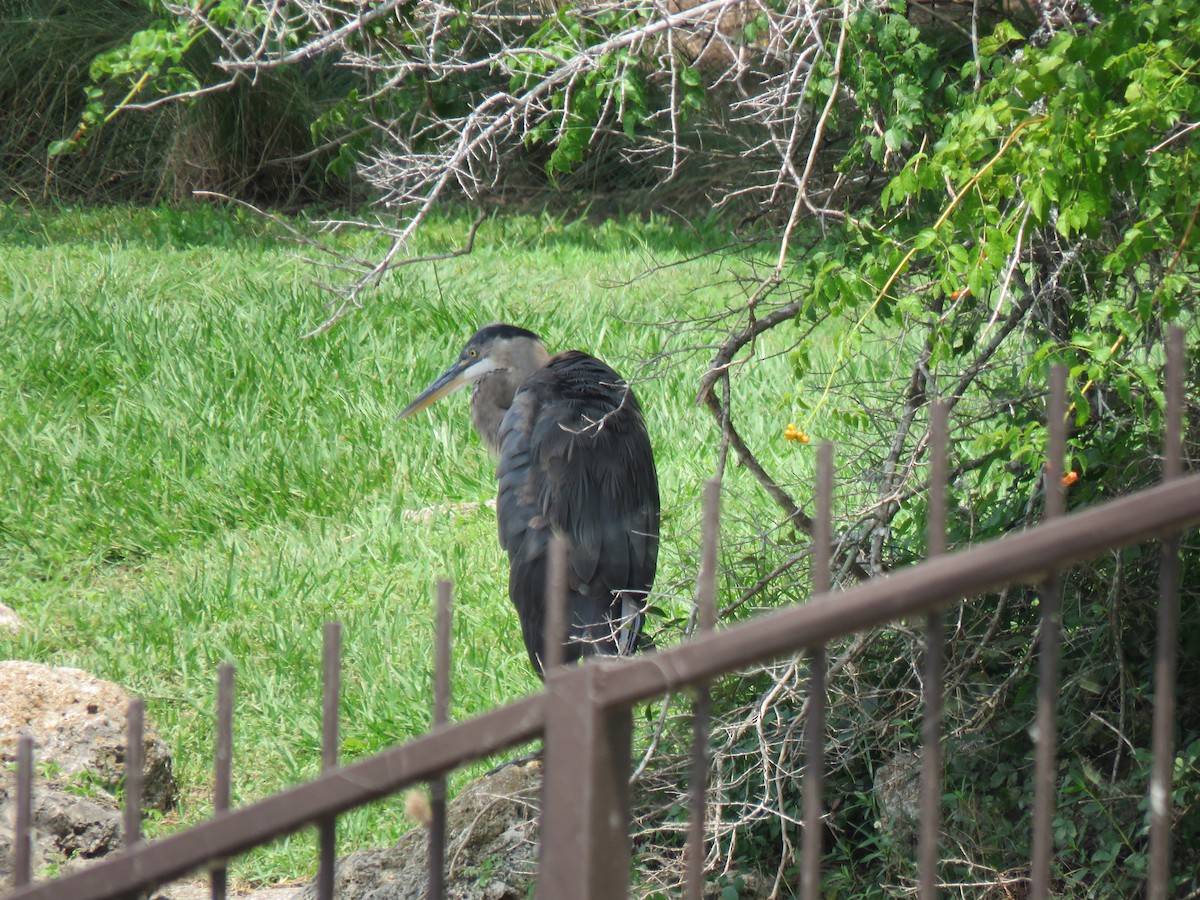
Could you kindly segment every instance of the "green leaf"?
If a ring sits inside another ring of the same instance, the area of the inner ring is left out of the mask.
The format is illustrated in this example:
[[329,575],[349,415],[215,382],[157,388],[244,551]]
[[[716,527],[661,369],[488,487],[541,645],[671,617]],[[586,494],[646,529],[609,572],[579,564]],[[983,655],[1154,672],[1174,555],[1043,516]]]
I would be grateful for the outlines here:
[[936,230],[932,229],[925,229],[914,238],[913,245],[915,249],[922,250],[928,247],[938,240],[938,234]]
[[1046,221],[1046,194],[1038,184],[1033,186],[1026,188],[1025,197],[1027,203],[1030,204],[1030,214],[1035,222],[1041,223]]
[[982,56],[993,56],[1009,43],[1024,40],[1022,36],[1010,22],[1006,20],[998,23],[992,34],[980,40],[979,51]]
[[638,117],[634,114],[627,114],[622,120],[622,128],[628,140],[632,141],[636,138],[637,128],[639,121]]
[[354,171],[356,162],[354,153],[348,145],[344,144],[339,147],[337,156],[328,164],[327,169],[331,174],[339,178],[349,178]]

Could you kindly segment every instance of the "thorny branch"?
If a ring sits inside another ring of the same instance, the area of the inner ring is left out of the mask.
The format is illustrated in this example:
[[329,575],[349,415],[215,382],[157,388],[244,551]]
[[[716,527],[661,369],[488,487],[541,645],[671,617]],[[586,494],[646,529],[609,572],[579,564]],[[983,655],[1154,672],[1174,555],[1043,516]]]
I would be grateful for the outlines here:
[[[368,138],[358,169],[396,216],[394,226],[374,226],[390,240],[383,252],[371,260],[350,257],[328,242],[321,247],[349,277],[329,287],[339,294],[334,311],[309,334],[321,334],[357,306],[409,254],[412,240],[433,207],[449,194],[481,203],[502,190],[510,168],[520,169],[526,148],[540,143],[551,148],[577,126],[570,106],[589,78],[601,76],[616,86],[604,96],[590,145],[611,141],[621,156],[646,160],[657,166],[664,184],[679,175],[704,137],[699,125],[689,124],[680,112],[687,101],[682,85],[698,71],[710,91],[730,89],[742,95],[732,106],[739,123],[761,122],[774,136],[765,144],[744,147],[747,179],[733,179],[713,201],[717,206],[732,196],[761,195],[767,206],[780,202],[782,185],[790,185],[797,203],[778,249],[784,261],[800,209],[817,209],[811,197],[817,155],[837,90],[818,119],[802,173],[793,168],[792,155],[800,150],[810,119],[802,98],[815,60],[831,53],[840,71],[848,16],[867,0],[843,0],[839,9],[797,0],[779,6],[755,0],[670,0],[658,4],[631,0],[571,7],[581,24],[600,14],[626,24],[614,32],[586,37],[577,31],[570,47],[547,39],[548,10],[540,4],[515,0],[486,0],[465,10],[451,3],[387,2],[357,9],[324,0],[300,0],[285,6],[273,4],[233,26],[212,21],[202,5],[175,5],[174,12],[216,35],[222,51],[218,65],[233,78],[252,79],[270,69],[327,60],[370,76],[364,100],[373,112],[369,123],[348,128],[343,140]],[[645,120],[636,133],[623,127],[631,98],[624,84],[632,72],[645,73],[646,88],[662,96],[639,113]],[[420,84],[428,92],[451,82],[459,93],[453,105],[403,102],[396,98]],[[835,50],[825,22],[840,21]],[[748,42],[743,27],[755,21],[759,36]]]

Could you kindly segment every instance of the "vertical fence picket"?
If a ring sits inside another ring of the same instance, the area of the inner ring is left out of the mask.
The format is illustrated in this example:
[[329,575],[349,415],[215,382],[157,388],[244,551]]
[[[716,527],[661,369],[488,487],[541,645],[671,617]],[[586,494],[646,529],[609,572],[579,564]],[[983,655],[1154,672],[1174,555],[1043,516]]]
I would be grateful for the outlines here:
[[[327,772],[337,767],[339,755],[339,723],[342,633],[340,622],[326,622],[323,639],[322,771]],[[336,860],[336,816],[322,820],[318,826],[319,864],[317,883],[317,900],[333,900]]]
[[[918,858],[920,900],[932,900],[937,896],[942,773],[941,725],[944,683],[944,612],[937,611],[926,614],[926,652],[924,682],[925,702],[922,727],[922,760],[920,790],[921,817]],[[930,411],[930,470],[927,527],[927,559],[934,559],[945,552],[946,538],[948,406],[940,401],[933,404]]]
[[[810,674],[805,729],[806,757],[803,788],[803,822],[801,848],[801,900],[816,900],[820,895],[821,878],[824,752],[827,656],[826,647],[822,645],[810,649]],[[816,507],[813,537],[813,597],[829,592],[832,541],[833,445],[825,441],[818,448]]]
[[552,671],[562,667],[565,659],[565,645],[568,634],[566,544],[562,537],[557,535],[550,541],[547,571],[546,598],[547,602],[543,658],[543,676],[548,678]]
[[[214,818],[229,810],[231,794],[233,690],[234,692],[234,668],[229,662],[218,665],[218,684],[216,708],[216,738],[215,742],[213,804]],[[210,873],[211,900],[225,900],[228,885],[226,865],[221,865],[212,869]]]
[[[437,600],[435,636],[435,663],[433,725],[434,731],[449,722],[452,605],[452,587],[448,580],[440,580],[437,586]],[[427,896],[432,900],[440,900],[444,896],[447,780],[443,774],[430,782],[430,818],[428,842],[429,871]]]
[[23,734],[18,737],[17,758],[17,766],[16,803],[13,835],[13,856],[12,887],[19,888],[27,885],[31,879],[32,837],[31,833],[33,762],[33,739],[28,735]]
[[563,669],[564,642],[567,632],[565,543],[556,537],[550,548],[545,665],[545,706],[543,788],[537,896],[557,900],[606,900],[627,897],[631,857],[629,833],[632,715],[629,707],[611,708],[596,702],[613,663],[593,659],[572,672]]
[[124,846],[130,848],[141,840],[141,827],[143,796],[144,770],[144,700],[139,697],[134,697],[129,700],[127,715],[127,732],[124,810]]
[[[1176,533],[1164,539],[1161,546],[1160,583],[1154,677],[1154,707],[1152,731],[1152,767],[1149,790],[1150,830],[1148,900],[1165,900],[1168,895],[1170,859],[1172,774],[1174,753],[1173,732],[1175,717],[1176,667],[1180,570],[1180,536]],[[1167,404],[1164,443],[1163,481],[1168,483],[1182,476],[1182,436],[1184,368],[1184,329],[1175,326],[1168,337],[1166,376]]]
[[[709,733],[711,712],[711,696],[709,682],[701,682],[696,685],[697,694],[693,709],[692,752],[689,789],[690,797],[687,867],[685,896],[690,900],[700,900],[703,893],[703,877],[705,857],[705,831]],[[702,553],[696,596],[699,633],[711,631],[715,627],[717,546],[719,531],[720,499],[720,481],[713,480],[706,484],[704,494]]]
[[[1056,767],[1057,738],[1056,725],[1061,643],[1061,586],[1058,570],[1052,570],[1043,582],[1039,636],[1039,683],[1035,733],[1035,773],[1030,896],[1033,900],[1046,900],[1050,891],[1050,873],[1053,850],[1052,822],[1055,810],[1057,790]],[[1051,374],[1051,386],[1048,413],[1048,457],[1043,471],[1045,498],[1044,522],[1060,518],[1064,508],[1064,494],[1066,422],[1066,368],[1054,365]]]

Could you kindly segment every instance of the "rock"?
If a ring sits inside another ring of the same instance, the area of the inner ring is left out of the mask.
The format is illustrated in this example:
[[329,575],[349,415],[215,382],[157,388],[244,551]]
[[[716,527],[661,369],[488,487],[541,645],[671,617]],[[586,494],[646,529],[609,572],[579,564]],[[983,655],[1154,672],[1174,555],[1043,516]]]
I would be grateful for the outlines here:
[[[91,799],[67,792],[60,787],[38,784],[34,794],[32,806],[33,850],[32,866],[35,873],[60,866],[67,860],[96,858],[121,846],[122,818],[116,804],[112,799]],[[7,881],[12,871],[14,800],[11,791],[16,779],[10,779],[8,784],[0,788],[0,881]]]
[[[0,768],[5,774],[0,789],[0,881],[10,874],[18,736],[25,733],[34,738],[35,781],[33,791],[34,872],[72,860],[99,857],[120,846],[121,814],[115,795],[124,774],[128,696],[117,686],[77,669],[56,668],[25,661],[0,661]],[[167,748],[148,726],[144,739],[145,769],[144,807],[166,811],[174,805],[178,793]]]
[[[74,668],[56,668],[25,661],[0,661],[0,765],[15,761],[18,735],[30,734],[35,740],[35,758],[42,771],[52,772],[51,781],[57,783],[85,780],[113,793],[124,776],[128,696],[119,686]],[[143,803],[145,807],[166,811],[174,806],[178,794],[167,747],[148,725],[144,739],[145,762]]]
[[891,757],[885,764],[877,768],[873,780],[874,791],[879,817],[878,828],[888,839],[893,849],[902,858],[915,858],[920,825],[920,786],[921,754],[917,752],[900,752]]
[[[452,900],[524,900],[537,868],[537,827],[542,776],[540,760],[521,764],[510,764],[469,784],[449,803],[447,808],[446,897]],[[426,897],[428,868],[428,833],[424,827],[416,827],[401,837],[393,846],[354,852],[338,861],[334,894],[341,900],[396,900]],[[315,882],[305,889],[303,900],[316,898]]]
[[[922,757],[921,751],[898,751],[876,770],[873,782],[874,796],[879,814],[877,826],[886,846],[896,862],[910,863],[917,858],[921,810],[920,802]],[[943,738],[942,753],[944,764],[942,792],[956,783],[970,791],[976,788],[962,782],[963,773],[992,771],[995,764],[995,746],[976,734]],[[959,803],[965,802],[960,795]]]
[[0,604],[0,630],[5,630],[14,633],[19,632],[22,627],[22,623],[19,617],[14,610],[4,604]]

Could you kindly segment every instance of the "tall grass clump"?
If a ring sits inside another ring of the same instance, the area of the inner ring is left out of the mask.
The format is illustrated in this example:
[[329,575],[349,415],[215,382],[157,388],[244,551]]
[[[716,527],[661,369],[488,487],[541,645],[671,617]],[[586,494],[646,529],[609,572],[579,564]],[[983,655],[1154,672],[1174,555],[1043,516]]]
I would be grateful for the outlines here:
[[[91,152],[52,163],[46,152],[50,142],[68,136],[78,123],[85,103],[84,88],[88,83],[91,59],[128,41],[129,36],[153,22],[154,12],[146,3],[135,0],[12,0],[0,9],[0,190],[26,198],[71,197],[95,201],[116,194],[137,199],[156,193],[154,172],[160,172],[169,138],[169,127],[163,127],[163,115],[129,119],[108,130],[104,143]],[[132,189],[130,179],[144,183],[142,189]]]
[[[0,9],[0,191],[29,200],[154,202],[189,197],[194,189],[217,191],[279,208],[317,201],[343,203],[353,199],[349,167],[338,163],[338,147],[317,148],[314,125],[361,83],[361,77],[327,59],[234,82],[225,88],[184,102],[164,103],[147,109],[119,108],[124,99],[134,106],[163,99],[152,79],[142,91],[130,93],[136,82],[113,74],[96,59],[127,47],[140,32],[173,26],[169,12],[156,0],[16,0]],[[212,65],[220,50],[214,38],[200,34],[175,66],[184,75],[168,83],[177,89],[186,84],[213,87],[229,79]],[[88,90],[97,92],[107,116],[80,129],[89,107]],[[76,151],[52,154],[52,144],[78,137]]]

